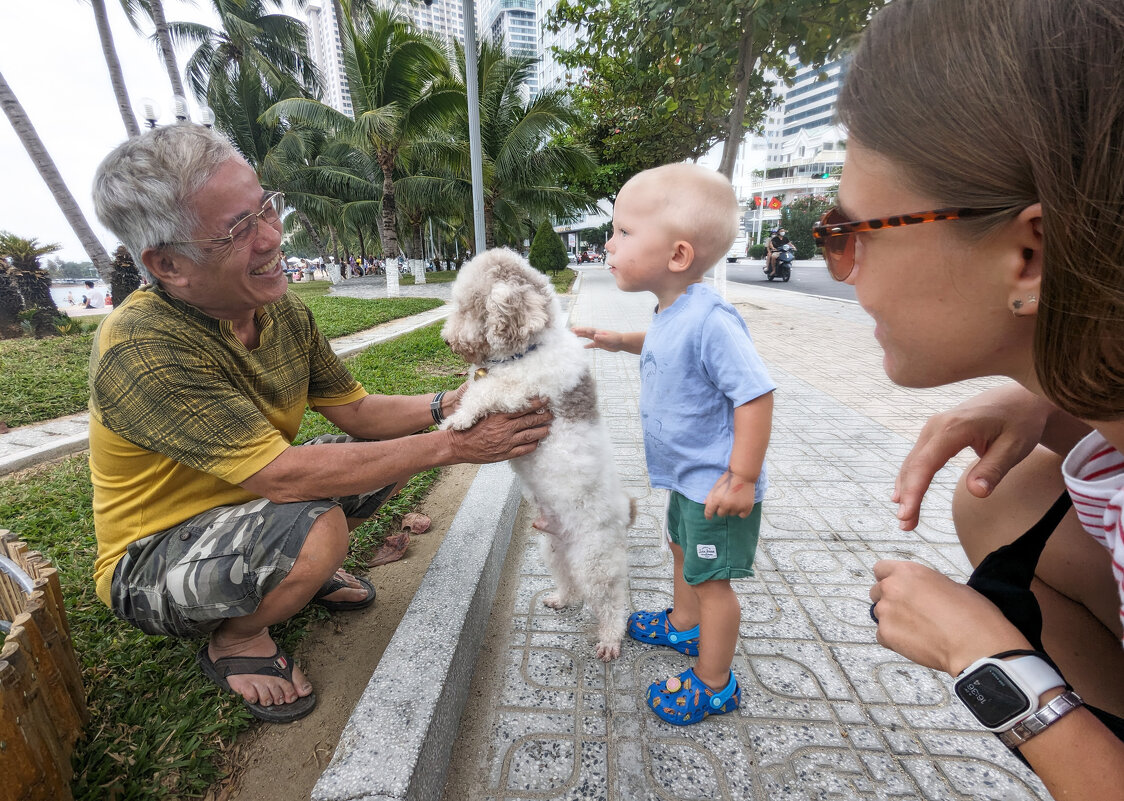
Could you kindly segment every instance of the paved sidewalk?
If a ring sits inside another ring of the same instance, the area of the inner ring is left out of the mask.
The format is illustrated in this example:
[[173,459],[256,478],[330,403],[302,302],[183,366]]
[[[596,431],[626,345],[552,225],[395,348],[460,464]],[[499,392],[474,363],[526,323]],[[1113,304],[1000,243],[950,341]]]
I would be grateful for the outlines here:
[[[538,554],[538,535],[523,513],[515,529],[446,784],[445,801],[560,799],[755,799],[1048,799],[1042,785],[951,698],[949,681],[877,646],[867,595],[873,562],[884,557],[917,560],[962,579],[968,570],[947,513],[958,470],[942,470],[928,497],[918,531],[899,531],[889,498],[896,469],[927,416],[996,381],[917,392],[896,388],[885,378],[871,322],[857,305],[730,283],[727,292],[741,310],[778,386],[773,437],[768,453],[772,486],[765,504],[756,578],[735,582],[744,613],[734,668],[743,688],[741,711],[682,729],[663,723],[644,707],[647,684],[684,670],[692,660],[671,651],[626,640],[621,658],[607,667],[594,658],[593,619],[586,611],[554,612],[541,603],[552,582]],[[671,555],[660,547],[662,499],[648,489],[637,409],[639,379],[636,356],[591,352],[599,387],[599,401],[628,490],[642,506],[630,540],[632,607],[658,609],[671,606]],[[573,312],[572,323],[627,330],[647,328],[652,296],[621,294],[605,271],[587,270]]]
[[[18,427],[0,435],[0,476],[81,451],[88,447],[89,412],[77,414],[41,423]],[[443,319],[448,315],[448,306],[442,306],[420,314],[398,320],[355,334],[332,340],[333,350],[342,358],[347,358],[377,343],[388,340]],[[332,295],[370,298],[385,297],[385,278],[369,277],[342,282],[333,288]],[[433,297],[448,301],[451,291],[451,283],[400,287],[402,297]]]
[[[557,613],[541,603],[551,584],[513,474],[506,465],[484,465],[361,700],[313,797],[317,799],[437,799],[460,801],[734,799],[738,801],[890,799],[1049,799],[1042,785],[950,697],[948,681],[877,646],[868,612],[871,564],[883,557],[919,560],[963,580],[968,569],[949,520],[949,504],[958,469],[943,470],[930,490],[918,532],[898,531],[889,498],[895,471],[927,416],[995,381],[923,391],[896,389],[884,376],[871,322],[855,304],[772,290],[727,283],[778,386],[772,443],[768,454],[772,487],[765,502],[756,578],[736,582],[744,614],[734,668],[744,689],[742,710],[683,729],[664,724],[645,708],[644,693],[649,682],[680,672],[691,663],[686,656],[625,640],[621,659],[607,666],[594,658],[593,620],[583,609]],[[641,502],[638,523],[630,534],[631,598],[634,609],[671,605],[671,555],[660,548],[662,499],[648,489],[639,425],[637,356],[590,351],[600,400],[627,490]],[[600,265],[581,270],[570,322],[624,330],[647,328],[652,296],[621,293]],[[435,309],[429,318],[400,321],[332,346],[346,354],[445,315]],[[0,437],[0,470],[37,448],[48,453],[25,426]],[[86,417],[78,415],[43,436],[74,439],[72,450],[85,448]],[[377,279],[353,279],[336,286],[335,294],[375,297],[385,292]],[[448,298],[449,284],[402,288],[402,292]]]

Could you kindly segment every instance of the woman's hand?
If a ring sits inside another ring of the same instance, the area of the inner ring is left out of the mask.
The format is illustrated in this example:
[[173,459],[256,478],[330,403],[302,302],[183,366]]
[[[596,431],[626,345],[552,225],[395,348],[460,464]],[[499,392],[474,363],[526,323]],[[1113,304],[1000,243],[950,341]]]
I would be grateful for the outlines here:
[[903,462],[896,479],[892,499],[900,506],[897,514],[901,530],[913,530],[918,524],[922,499],[936,473],[952,458],[966,447],[971,447],[980,459],[968,471],[965,482],[969,491],[978,498],[986,498],[1012,467],[1026,457],[1042,439],[1051,414],[1057,411],[1048,401],[1015,384],[987,391],[929,419],[923,428],[915,445]]
[[912,562],[881,560],[874,565],[875,582],[869,593],[878,625],[877,638],[879,643],[918,664],[956,676],[977,659],[1007,650],[1031,648],[1030,644],[990,601],[971,588],[953,581],[932,569]]

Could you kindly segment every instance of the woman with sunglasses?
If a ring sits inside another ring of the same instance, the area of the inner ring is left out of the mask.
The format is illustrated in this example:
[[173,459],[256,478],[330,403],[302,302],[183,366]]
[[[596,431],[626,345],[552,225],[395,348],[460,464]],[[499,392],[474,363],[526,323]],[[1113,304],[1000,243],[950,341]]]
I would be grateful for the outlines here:
[[920,664],[957,676],[955,692],[975,716],[1036,771],[1056,798],[1124,798],[1124,651],[1121,647],[1124,552],[1124,123],[1124,8],[1120,0],[895,0],[875,16],[854,56],[838,105],[850,139],[837,203],[813,231],[833,276],[854,285],[859,303],[874,317],[888,377],[903,386],[930,387],[986,375],[1008,376],[1013,382],[930,420],[902,467],[893,495],[903,530],[917,527],[922,497],[937,470],[964,447],[972,447],[980,457],[957,486],[953,512],[957,533],[976,570],[967,587],[917,563],[885,561],[876,563],[870,595],[880,643]]

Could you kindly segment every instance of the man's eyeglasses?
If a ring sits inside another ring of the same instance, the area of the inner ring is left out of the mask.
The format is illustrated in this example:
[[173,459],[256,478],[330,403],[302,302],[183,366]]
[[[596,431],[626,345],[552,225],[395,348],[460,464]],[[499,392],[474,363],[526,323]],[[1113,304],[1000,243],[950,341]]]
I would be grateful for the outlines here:
[[235,250],[244,250],[256,238],[259,219],[269,224],[278,222],[284,206],[284,195],[280,192],[271,192],[265,196],[261,209],[238,220],[231,228],[227,236],[194,240],[187,240],[163,243],[166,246],[185,244],[206,244],[215,247],[231,247]]
[[862,221],[848,221],[836,206],[824,213],[819,223],[813,226],[812,232],[816,245],[820,247],[829,271],[836,281],[845,281],[854,269],[855,234],[889,228],[993,214],[1003,210],[995,208],[990,209],[948,208]]

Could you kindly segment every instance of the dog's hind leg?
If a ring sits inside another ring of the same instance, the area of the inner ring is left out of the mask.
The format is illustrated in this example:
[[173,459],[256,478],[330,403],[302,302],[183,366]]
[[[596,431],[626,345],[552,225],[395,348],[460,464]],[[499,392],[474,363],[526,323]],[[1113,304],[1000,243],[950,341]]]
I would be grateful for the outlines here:
[[562,609],[580,601],[580,594],[572,571],[570,545],[561,534],[545,533],[542,545],[542,553],[556,585],[555,591],[544,598],[544,604],[550,608]]
[[588,574],[585,591],[585,599],[598,621],[597,657],[607,662],[619,656],[621,643],[626,626],[628,595],[628,567],[626,553],[621,552],[602,552],[598,558],[598,564],[592,566]]

